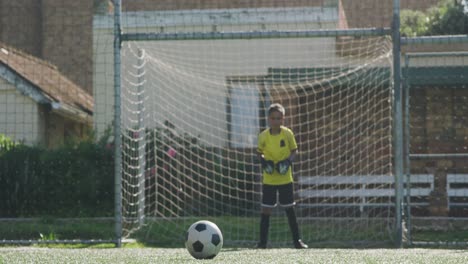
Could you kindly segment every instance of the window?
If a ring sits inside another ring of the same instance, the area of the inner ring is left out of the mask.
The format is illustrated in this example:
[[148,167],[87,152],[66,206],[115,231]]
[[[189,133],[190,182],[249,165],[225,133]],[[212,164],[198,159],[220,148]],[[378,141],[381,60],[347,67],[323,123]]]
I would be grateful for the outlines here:
[[257,137],[259,132],[265,125],[265,105],[267,105],[268,97],[262,91],[262,85],[256,78],[250,81],[246,80],[228,80],[229,89],[228,102],[227,104],[229,139],[230,146],[236,148],[255,148],[257,144]]

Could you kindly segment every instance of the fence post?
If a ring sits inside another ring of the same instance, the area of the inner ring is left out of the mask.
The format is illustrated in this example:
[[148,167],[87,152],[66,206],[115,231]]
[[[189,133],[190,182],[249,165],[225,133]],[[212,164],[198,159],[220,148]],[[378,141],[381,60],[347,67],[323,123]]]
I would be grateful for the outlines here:
[[120,80],[121,62],[120,51],[121,53],[121,0],[114,0],[115,9],[114,10],[114,144],[115,156],[114,161],[115,165],[114,178],[115,181],[114,186],[114,193],[115,225],[116,247],[121,247],[122,229],[122,215],[121,182],[121,108],[120,101],[121,93],[121,84]]
[[396,238],[395,242],[397,247],[402,247],[403,234],[402,221],[403,184],[403,162],[404,158],[403,153],[403,131],[402,126],[403,122],[402,117],[402,100],[400,56],[401,56],[400,37],[400,0],[394,0],[393,7],[393,24],[392,28],[393,44],[393,58],[394,90],[393,111],[394,115],[393,128],[394,160],[395,186],[395,202],[396,224]]

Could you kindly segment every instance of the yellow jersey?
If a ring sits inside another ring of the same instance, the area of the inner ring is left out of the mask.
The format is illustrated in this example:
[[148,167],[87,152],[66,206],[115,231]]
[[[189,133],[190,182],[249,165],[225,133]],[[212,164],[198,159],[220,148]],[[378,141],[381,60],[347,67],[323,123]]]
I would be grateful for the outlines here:
[[265,160],[271,160],[275,163],[275,168],[274,173],[270,174],[263,172],[263,183],[270,185],[280,185],[287,184],[293,182],[292,172],[292,168],[290,167],[287,173],[283,175],[279,174],[276,169],[276,164],[280,161],[284,160],[290,156],[292,151],[297,149],[297,144],[295,139],[294,134],[289,128],[282,126],[279,134],[272,135],[270,132],[270,128],[266,129],[259,134],[258,139],[258,143],[257,152],[258,152],[264,155]]

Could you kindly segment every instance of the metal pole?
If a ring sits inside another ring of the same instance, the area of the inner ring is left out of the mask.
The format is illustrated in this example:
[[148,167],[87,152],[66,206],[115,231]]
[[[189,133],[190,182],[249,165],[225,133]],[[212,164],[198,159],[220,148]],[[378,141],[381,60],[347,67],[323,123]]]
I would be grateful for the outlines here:
[[114,138],[115,144],[114,148],[115,152],[114,164],[115,162],[114,189],[115,225],[116,247],[121,247],[122,231],[122,218],[121,175],[122,171],[121,162],[121,149],[122,145],[121,138],[121,84],[120,80],[121,64],[121,59],[120,55],[121,51],[121,0],[114,0]]
[[410,58],[413,57],[421,58],[422,57],[453,57],[464,56],[468,56],[468,52],[460,51],[455,51],[453,52],[412,52],[406,53],[406,57]]
[[418,44],[442,44],[463,43],[467,43],[468,41],[468,35],[445,35],[443,36],[433,36],[411,37],[405,37],[401,38],[401,44],[403,45]]
[[427,158],[431,159],[440,158],[468,158],[468,153],[436,153],[432,154],[410,154],[410,158],[417,159],[422,159]]
[[143,97],[144,89],[144,79],[143,77],[145,73],[144,66],[144,51],[139,47],[138,52],[137,74],[138,82],[138,138],[139,136],[138,144],[139,166],[139,170],[138,207],[138,215],[140,228],[144,224],[145,218],[145,171],[146,159],[145,155],[146,143],[146,133],[144,125],[144,95]]
[[257,39],[280,38],[300,38],[323,37],[350,36],[372,36],[389,35],[392,31],[388,28],[358,28],[354,29],[334,29],[318,30],[296,31],[281,31],[259,32],[255,31],[251,32],[189,32],[167,33],[131,33],[121,34],[122,41],[163,41],[186,40],[211,40],[234,39]]
[[405,53],[405,75],[403,83],[405,103],[404,105],[405,109],[404,113],[405,117],[404,131],[405,157],[405,162],[404,171],[406,182],[406,217],[406,226],[407,232],[406,236],[407,240],[407,243],[411,244],[411,173],[410,150],[410,138],[411,140],[410,131],[410,93],[409,93],[411,85],[410,82],[409,67],[409,63],[410,57]]
[[393,67],[394,77],[394,97],[393,104],[394,120],[393,124],[394,160],[395,186],[395,199],[396,221],[396,238],[395,242],[397,247],[402,247],[403,232],[402,223],[402,209],[403,187],[403,151],[402,106],[401,72],[400,55],[401,57],[400,36],[400,0],[394,0],[393,7],[393,25],[392,29],[393,41],[393,55],[394,63]]

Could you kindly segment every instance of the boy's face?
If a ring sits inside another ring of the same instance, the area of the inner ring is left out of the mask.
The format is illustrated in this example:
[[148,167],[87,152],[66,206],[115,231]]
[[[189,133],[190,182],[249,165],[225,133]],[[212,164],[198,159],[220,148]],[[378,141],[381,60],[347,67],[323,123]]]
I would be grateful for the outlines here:
[[273,128],[278,128],[282,125],[283,125],[284,118],[283,114],[277,111],[273,111],[269,116],[268,118],[270,127]]

